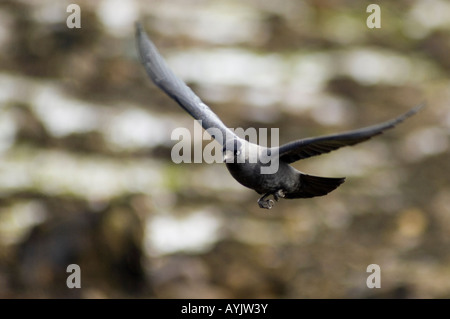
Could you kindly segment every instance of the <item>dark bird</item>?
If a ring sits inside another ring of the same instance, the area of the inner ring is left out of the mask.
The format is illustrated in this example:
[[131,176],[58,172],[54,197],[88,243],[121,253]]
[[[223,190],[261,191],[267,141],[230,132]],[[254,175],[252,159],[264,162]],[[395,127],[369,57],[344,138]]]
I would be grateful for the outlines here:
[[[303,173],[293,168],[290,164],[299,160],[326,153],[345,146],[350,146],[367,140],[395,126],[417,112],[424,104],[419,105],[398,117],[383,123],[343,133],[302,139],[285,144],[279,147],[263,147],[240,138],[224,125],[217,115],[179,78],[170,69],[139,23],[136,23],[136,30],[137,45],[141,60],[149,76],[155,84],[173,99],[195,119],[199,121],[205,130],[216,132],[211,134],[223,147],[224,160],[231,175],[242,185],[252,189],[263,196],[258,199],[259,207],[268,209],[272,208],[274,201],[267,198],[272,195],[275,201],[281,199],[308,198],[325,195],[332,191],[345,181],[345,178],[334,178],[314,176]],[[277,169],[271,171],[271,167]],[[267,169],[266,174],[263,169]]]

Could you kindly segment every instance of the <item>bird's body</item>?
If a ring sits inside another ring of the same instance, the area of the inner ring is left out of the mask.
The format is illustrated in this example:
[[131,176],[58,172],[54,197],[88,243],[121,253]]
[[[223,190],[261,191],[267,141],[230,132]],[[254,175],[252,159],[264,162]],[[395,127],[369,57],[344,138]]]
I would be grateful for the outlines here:
[[[298,160],[330,152],[341,147],[354,145],[367,140],[398,124],[417,112],[423,105],[416,107],[394,119],[383,123],[353,131],[332,135],[302,139],[278,147],[266,148],[247,141],[239,137],[226,127],[219,118],[182,80],[175,76],[139,24],[137,24],[136,33],[138,48],[142,62],[152,81],[173,99],[195,119],[222,144],[225,163],[231,175],[241,184],[263,195],[258,201],[260,208],[272,208],[274,201],[266,198],[272,195],[277,202],[281,198],[307,198],[326,195],[344,182],[346,178],[317,177],[305,174],[293,168],[290,164]],[[220,133],[221,139],[217,138]]]
[[[290,199],[295,198],[305,198],[325,195],[336,188],[345,181],[345,178],[333,178],[312,176],[302,173],[284,161],[280,161],[278,157],[270,159],[279,161],[276,172],[269,174],[261,174],[261,167],[268,167],[268,161],[265,157],[267,153],[267,149],[244,140],[242,149],[245,149],[245,143],[249,144],[248,153],[257,152],[260,160],[255,162],[243,157],[239,159],[239,156],[245,153],[242,152],[234,157],[232,162],[225,164],[231,175],[241,184],[256,191],[259,194],[270,195],[274,195],[276,201],[281,197]],[[273,202],[267,201],[266,205],[273,205]],[[263,205],[260,201],[260,205]]]
[[[269,164],[262,164],[262,162],[268,162],[268,160],[263,160],[267,149],[251,143],[244,140],[243,143],[242,149],[245,149],[245,144],[248,143],[249,145],[248,153],[258,152],[258,161],[252,161],[248,158],[242,158],[239,161],[239,156],[244,155],[245,151],[238,155],[229,163],[225,161],[227,169],[230,173],[238,182],[247,187],[253,189],[260,194],[276,191],[281,188],[285,189],[295,187],[298,181],[294,173],[296,170],[291,166],[281,162],[278,166],[277,172],[273,174],[261,174],[261,167]],[[279,178],[282,176],[286,176],[286,178]]]

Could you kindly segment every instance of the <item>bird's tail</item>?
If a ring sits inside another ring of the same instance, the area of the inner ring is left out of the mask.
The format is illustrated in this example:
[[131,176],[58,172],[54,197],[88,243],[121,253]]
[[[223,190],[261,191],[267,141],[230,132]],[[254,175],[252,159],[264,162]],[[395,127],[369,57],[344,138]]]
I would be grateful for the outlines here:
[[332,178],[315,176],[304,174],[300,174],[300,183],[297,192],[293,193],[287,194],[286,198],[309,198],[318,196],[322,196],[327,194],[335,189],[345,181],[345,178]]

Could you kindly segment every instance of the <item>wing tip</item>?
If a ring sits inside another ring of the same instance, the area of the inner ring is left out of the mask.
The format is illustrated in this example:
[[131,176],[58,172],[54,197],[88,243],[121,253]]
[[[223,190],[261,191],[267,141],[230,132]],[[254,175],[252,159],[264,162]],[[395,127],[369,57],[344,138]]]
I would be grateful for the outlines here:
[[[136,20],[135,25],[135,35],[139,61],[144,65],[148,73],[152,66],[147,65],[148,63],[153,64],[158,63],[158,61],[151,61],[155,59],[163,59],[158,57],[159,53],[152,41],[150,39],[141,22]],[[153,81],[153,75],[149,74]]]
[[139,47],[143,45],[146,43],[150,42],[150,41],[146,32],[141,22],[140,21],[136,21],[135,24],[135,36],[137,40],[138,46]]
[[146,32],[143,30],[142,23],[139,21],[135,21],[134,26],[135,24],[135,34],[138,38],[143,32]]
[[426,106],[426,102],[424,101],[414,107],[404,114],[404,118],[407,118],[417,113]]
[[426,102],[424,101],[417,105],[412,108],[406,112],[394,119],[390,121],[390,124],[388,128],[386,128],[386,129],[395,127],[396,125],[401,123],[405,121],[407,119],[411,117],[417,113],[423,108],[426,106]]

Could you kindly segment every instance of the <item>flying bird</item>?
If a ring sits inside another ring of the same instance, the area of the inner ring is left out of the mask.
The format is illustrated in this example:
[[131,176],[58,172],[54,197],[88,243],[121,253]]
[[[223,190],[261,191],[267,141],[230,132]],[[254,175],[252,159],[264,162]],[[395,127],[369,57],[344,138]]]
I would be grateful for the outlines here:
[[[345,146],[351,146],[367,140],[392,128],[417,112],[425,105],[421,104],[395,118],[380,124],[342,133],[324,136],[307,138],[294,141],[278,147],[264,147],[250,142],[237,136],[233,131],[226,127],[217,115],[179,78],[170,69],[140,24],[136,22],[136,35],[137,45],[141,61],[148,75],[154,83],[174,100],[195,119],[199,121],[205,130],[218,132],[212,136],[223,146],[223,157],[227,168],[233,177],[242,185],[254,190],[261,195],[257,202],[260,208],[270,209],[280,198],[292,199],[299,198],[308,198],[325,195],[334,190],[346,180],[344,178],[312,176],[299,171],[290,165],[299,160],[330,152]],[[263,173],[264,169],[268,169],[276,161],[276,169],[268,173]],[[272,196],[273,200],[268,198]]]

